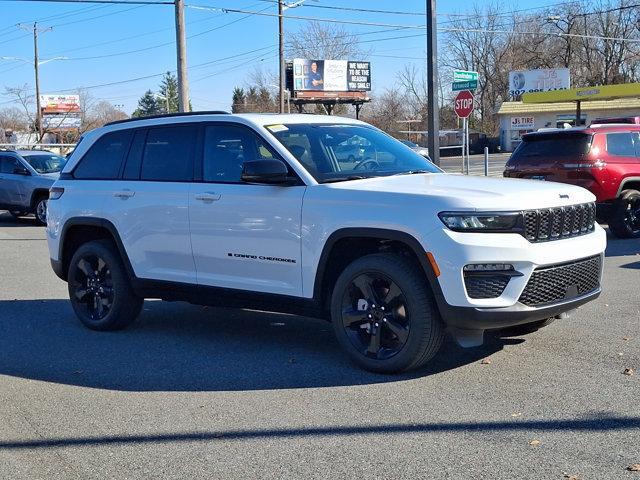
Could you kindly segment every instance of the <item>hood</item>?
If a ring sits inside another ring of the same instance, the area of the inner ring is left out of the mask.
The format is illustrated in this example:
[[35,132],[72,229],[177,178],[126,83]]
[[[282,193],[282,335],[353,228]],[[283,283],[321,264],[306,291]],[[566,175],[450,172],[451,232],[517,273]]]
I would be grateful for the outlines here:
[[595,201],[595,197],[587,190],[576,186],[544,181],[504,178],[496,178],[455,174],[436,173],[432,174],[400,175],[326,184],[330,188],[346,190],[359,190],[371,193],[402,194],[429,197],[438,200],[436,204],[447,204],[456,208],[503,211],[510,211],[564,206]]
[[38,174],[39,177],[53,180],[54,181],[58,179],[60,174],[58,173],[48,173],[44,174]]

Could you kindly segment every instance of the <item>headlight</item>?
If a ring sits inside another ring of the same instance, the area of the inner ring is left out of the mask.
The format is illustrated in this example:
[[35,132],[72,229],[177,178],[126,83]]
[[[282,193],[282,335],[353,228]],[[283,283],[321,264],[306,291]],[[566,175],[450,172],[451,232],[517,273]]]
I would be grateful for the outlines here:
[[517,233],[522,231],[523,228],[522,213],[473,213],[451,212],[442,212],[438,216],[444,224],[450,229],[456,231],[464,231],[468,232],[472,231],[481,232],[510,232]]

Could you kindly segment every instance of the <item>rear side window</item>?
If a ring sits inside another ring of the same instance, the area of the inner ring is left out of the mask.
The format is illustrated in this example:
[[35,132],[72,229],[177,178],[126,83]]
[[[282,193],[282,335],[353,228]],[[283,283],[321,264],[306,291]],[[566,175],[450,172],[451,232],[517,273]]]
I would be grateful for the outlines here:
[[193,160],[197,136],[197,128],[193,126],[173,126],[150,129],[147,134],[142,160],[141,179],[149,181],[171,181],[176,182],[193,180]]
[[24,168],[19,162],[18,160],[13,157],[9,156],[0,156],[0,173],[13,174],[16,168]]
[[118,178],[120,168],[122,161],[128,150],[132,135],[131,130],[122,130],[108,133],[99,138],[89,149],[81,159],[78,164],[73,173],[74,177],[80,179],[96,179],[105,180]]
[[519,157],[567,157],[585,154],[589,152],[591,141],[591,135],[585,135],[543,136],[539,135],[525,138],[518,148],[517,153]]
[[619,133],[606,133],[607,152],[612,155],[628,157],[636,157],[636,147],[634,144],[634,139],[631,132],[623,132]]

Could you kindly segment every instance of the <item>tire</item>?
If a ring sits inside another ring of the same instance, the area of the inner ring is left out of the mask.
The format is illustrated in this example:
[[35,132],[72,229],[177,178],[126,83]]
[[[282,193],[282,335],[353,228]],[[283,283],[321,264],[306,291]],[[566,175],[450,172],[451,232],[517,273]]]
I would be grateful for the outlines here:
[[339,343],[357,365],[366,370],[382,373],[396,373],[419,368],[428,362],[437,352],[442,344],[444,332],[440,316],[430,289],[419,267],[404,257],[393,254],[372,254],[360,258],[351,263],[338,277],[331,297],[331,313],[333,326]]
[[122,329],[128,326],[139,316],[143,303],[143,298],[138,297],[133,291],[124,265],[114,244],[108,240],[90,241],[80,246],[71,259],[68,275],[68,288],[70,300],[73,308],[80,321],[87,327],[93,330],[105,331]]
[[42,196],[36,199],[34,207],[34,211],[36,224],[41,225],[46,225],[46,217],[47,211],[48,197]]
[[614,203],[611,215],[609,221],[609,229],[617,238],[640,238],[640,191],[630,189],[622,191],[619,197]]
[[504,336],[520,336],[536,332],[538,330],[551,324],[555,321],[554,317],[543,320],[510,327],[500,330],[500,333]]

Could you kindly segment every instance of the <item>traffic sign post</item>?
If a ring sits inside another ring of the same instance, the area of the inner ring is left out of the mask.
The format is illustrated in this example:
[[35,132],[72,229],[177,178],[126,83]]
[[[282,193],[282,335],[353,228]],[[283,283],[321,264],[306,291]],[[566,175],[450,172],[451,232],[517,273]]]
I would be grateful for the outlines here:
[[463,164],[463,173],[469,174],[469,129],[468,118],[473,111],[474,103],[474,97],[472,92],[468,91],[460,91],[457,95],[454,102],[454,110],[457,116],[463,119],[463,146],[462,150]]

